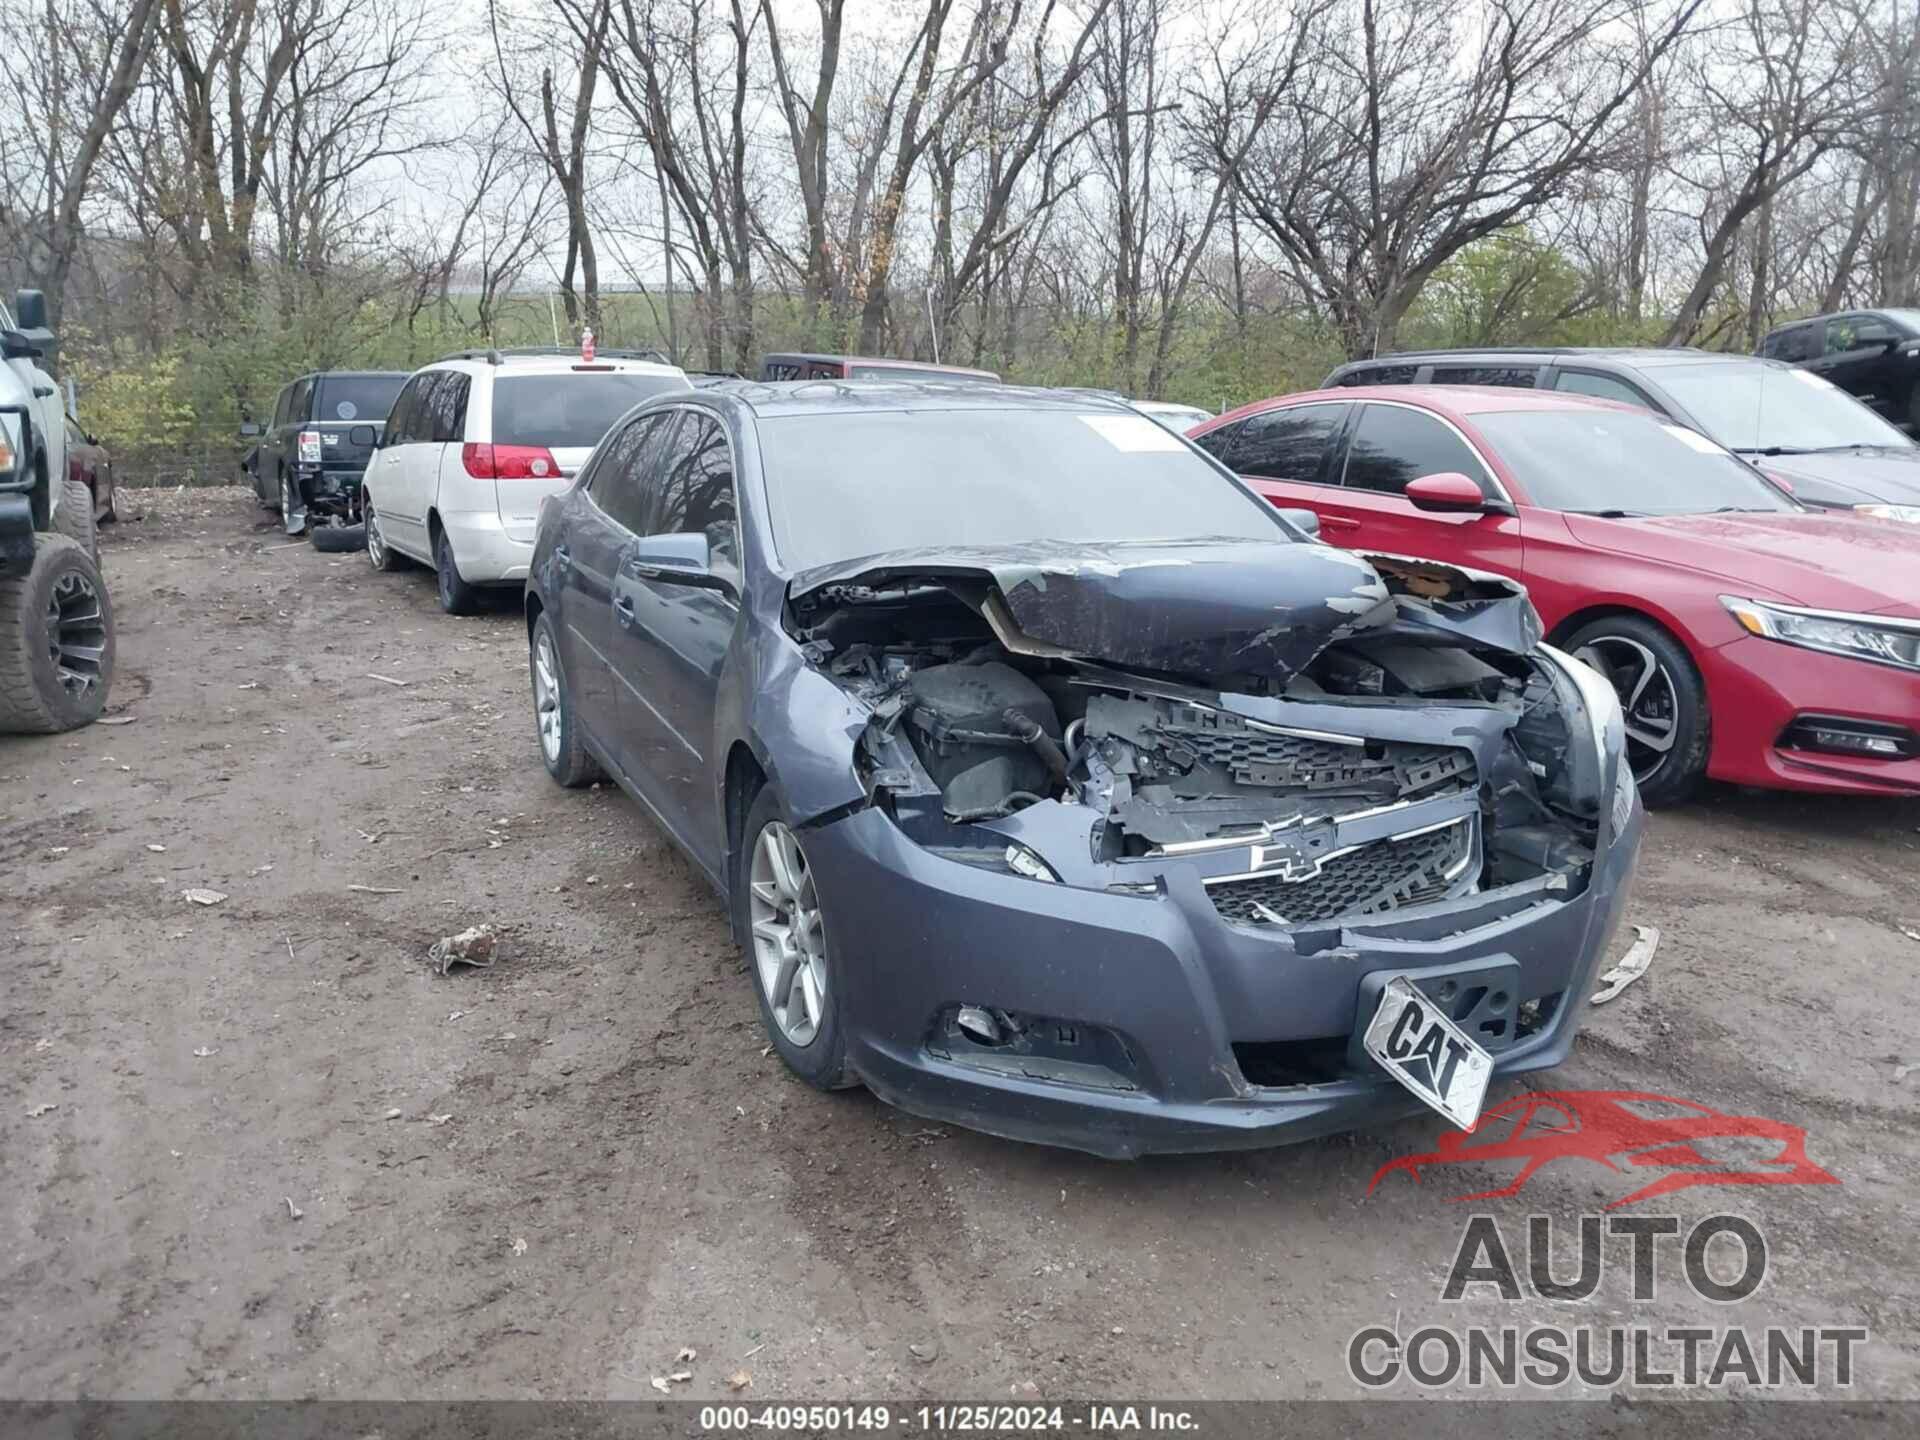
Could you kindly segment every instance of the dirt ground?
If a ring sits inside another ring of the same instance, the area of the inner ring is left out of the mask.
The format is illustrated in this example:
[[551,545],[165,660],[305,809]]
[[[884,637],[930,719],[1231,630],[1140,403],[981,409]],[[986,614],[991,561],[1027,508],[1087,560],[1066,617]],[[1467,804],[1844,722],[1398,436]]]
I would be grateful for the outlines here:
[[[0,1397],[653,1397],[652,1379],[687,1370],[675,1395],[722,1398],[745,1371],[750,1399],[1353,1396],[1346,1342],[1363,1325],[1611,1322],[1867,1326],[1854,1395],[1920,1398],[1919,1041],[1920,805],[1711,792],[1698,806],[1654,817],[1630,917],[1664,936],[1650,975],[1592,1017],[1570,1063],[1535,1088],[1649,1091],[1800,1126],[1837,1187],[1695,1188],[1635,1211],[1751,1216],[1771,1246],[1767,1283],[1748,1301],[1715,1309],[1665,1273],[1655,1302],[1634,1303],[1620,1250],[1590,1303],[1439,1299],[1470,1209],[1492,1212],[1515,1238],[1532,1212],[1572,1226],[1645,1179],[1572,1158],[1545,1167],[1518,1197],[1462,1207],[1448,1197],[1510,1180],[1513,1164],[1367,1182],[1392,1157],[1432,1147],[1432,1119],[1274,1152],[1114,1164],[934,1127],[855,1092],[823,1096],[790,1079],[771,1054],[718,905],[633,804],[615,791],[561,792],[538,764],[517,606],[462,621],[439,613],[425,571],[388,575],[284,541],[244,491],[128,492],[102,547],[120,624],[114,725],[52,739],[0,737],[0,965]],[[484,920],[504,936],[498,965],[442,978],[424,959],[434,938]],[[211,908],[182,898],[191,886],[225,893]]]

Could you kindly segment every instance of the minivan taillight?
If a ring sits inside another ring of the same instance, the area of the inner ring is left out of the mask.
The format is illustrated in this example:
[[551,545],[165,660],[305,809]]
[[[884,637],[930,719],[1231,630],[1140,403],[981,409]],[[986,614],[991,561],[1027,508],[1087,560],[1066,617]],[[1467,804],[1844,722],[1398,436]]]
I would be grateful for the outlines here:
[[544,447],[467,443],[462,445],[462,464],[467,473],[474,478],[509,479],[556,479],[561,477],[560,467],[550,450]]

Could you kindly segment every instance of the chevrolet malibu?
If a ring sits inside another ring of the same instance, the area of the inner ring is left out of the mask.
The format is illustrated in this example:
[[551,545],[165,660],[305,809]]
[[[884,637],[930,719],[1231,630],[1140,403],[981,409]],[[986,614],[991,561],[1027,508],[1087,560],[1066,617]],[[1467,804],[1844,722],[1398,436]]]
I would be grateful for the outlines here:
[[661,825],[726,902],[771,1044],[797,1075],[822,1089],[861,1083],[909,1112],[998,1134],[1115,1155],[1280,1144],[1428,1107],[1470,1125],[1492,1078],[1550,1067],[1566,1055],[1623,906],[1642,826],[1615,693],[1594,671],[1539,643],[1538,618],[1518,585],[1475,570],[1330,549],[1192,445],[1116,400],[999,386],[852,382],[721,386],[649,401],[620,420],[540,516],[525,603],[539,749],[553,779],[570,787],[609,774]]

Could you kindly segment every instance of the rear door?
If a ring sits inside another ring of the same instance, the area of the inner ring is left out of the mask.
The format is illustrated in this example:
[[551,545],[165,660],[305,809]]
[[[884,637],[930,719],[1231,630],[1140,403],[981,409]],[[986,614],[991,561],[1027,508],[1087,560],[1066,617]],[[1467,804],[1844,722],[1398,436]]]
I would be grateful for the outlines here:
[[1332,489],[1331,463],[1339,450],[1339,438],[1354,406],[1347,402],[1319,402],[1269,410],[1195,438],[1195,442],[1241,476],[1277,507],[1310,509],[1321,517],[1323,538],[1334,544],[1345,543],[1346,533],[1357,527],[1333,507],[1339,497]]
[[1492,470],[1461,432],[1440,416],[1406,405],[1370,401],[1361,406],[1353,423],[1347,428],[1344,454],[1334,460],[1340,484],[1326,512],[1352,523],[1327,537],[1347,547],[1445,561],[1519,577],[1523,571],[1521,524],[1516,514],[1443,514],[1418,510],[1404,495],[1411,480],[1449,471],[1469,476],[1491,501],[1509,503]]
[[635,760],[661,779],[660,805],[683,843],[716,874],[723,861],[724,837],[712,782],[711,750],[720,673],[739,619],[740,570],[733,453],[723,424],[709,412],[688,408],[661,465],[642,476],[650,491],[645,517],[649,535],[704,535],[709,549],[709,574],[699,579],[648,566],[645,536],[627,555],[616,578],[613,641],[623,736],[631,742],[646,738],[647,750]]
[[1888,321],[1870,314],[1847,314],[1825,321],[1823,354],[1806,367],[1884,414],[1894,414],[1886,373],[1887,362],[1893,343],[1902,337]]
[[613,586],[620,564],[645,522],[641,475],[669,438],[679,412],[665,411],[638,417],[609,438],[596,457],[583,489],[568,500],[569,522],[558,542],[553,559],[565,575],[562,592],[562,660],[574,695],[578,718],[613,761],[625,771],[618,702],[620,687],[613,674]]

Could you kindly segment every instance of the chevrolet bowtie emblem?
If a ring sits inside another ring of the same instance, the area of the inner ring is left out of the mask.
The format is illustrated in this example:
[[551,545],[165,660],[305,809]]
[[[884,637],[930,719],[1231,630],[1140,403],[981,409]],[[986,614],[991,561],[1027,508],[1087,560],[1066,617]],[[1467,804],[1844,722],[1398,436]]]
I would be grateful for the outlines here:
[[1321,863],[1317,857],[1300,853],[1292,848],[1254,845],[1250,847],[1249,871],[1273,874],[1285,882],[1293,883],[1315,878],[1321,871]]

